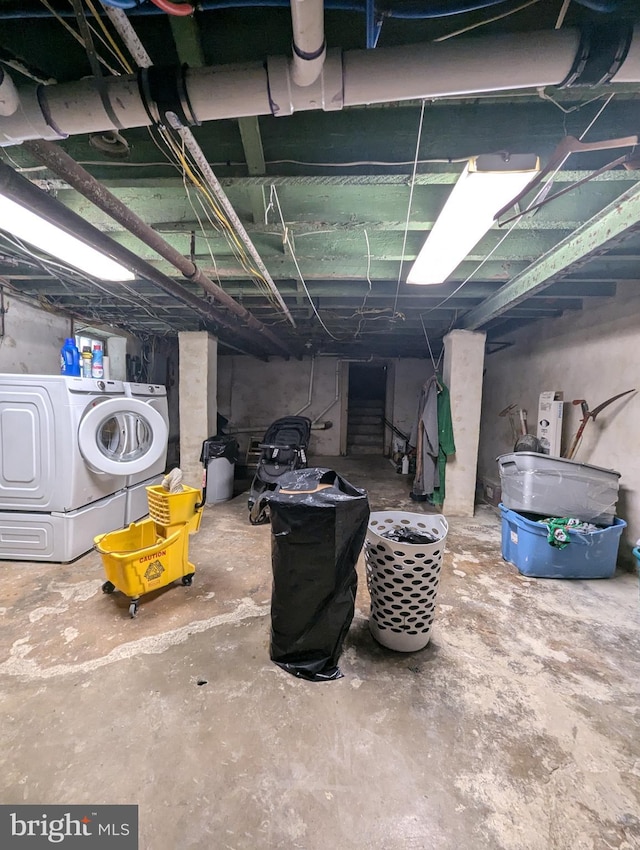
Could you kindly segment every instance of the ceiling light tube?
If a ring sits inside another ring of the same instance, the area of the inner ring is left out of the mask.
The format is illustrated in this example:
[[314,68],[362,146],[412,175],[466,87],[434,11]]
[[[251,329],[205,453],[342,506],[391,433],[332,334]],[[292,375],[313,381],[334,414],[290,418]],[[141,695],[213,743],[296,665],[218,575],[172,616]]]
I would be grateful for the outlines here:
[[508,155],[503,153],[478,156],[470,159],[455,185],[408,274],[407,283],[419,285],[433,285],[443,283],[490,228],[494,221],[495,214],[522,190],[540,168],[539,158],[532,154]]
[[[0,185],[0,229],[43,252],[93,277],[108,281],[118,282],[135,280],[135,274],[128,268],[75,235],[71,231],[55,221],[54,216],[42,210],[56,203],[51,198],[7,168],[3,168],[0,174],[5,178]],[[29,195],[22,197],[18,189],[26,182]]]

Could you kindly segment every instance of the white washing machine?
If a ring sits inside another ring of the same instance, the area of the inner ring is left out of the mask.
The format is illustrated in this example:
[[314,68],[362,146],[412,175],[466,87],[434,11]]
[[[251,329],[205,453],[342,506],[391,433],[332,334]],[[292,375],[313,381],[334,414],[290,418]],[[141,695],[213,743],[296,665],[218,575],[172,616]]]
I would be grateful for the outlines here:
[[69,561],[92,548],[94,536],[122,527],[125,521],[126,483],[129,477],[143,473],[160,460],[169,433],[165,420],[159,412],[138,399],[127,397],[122,382],[78,377],[0,374],[0,558],[27,560]]
[[161,483],[166,467],[169,426],[168,404],[166,388],[160,385],[124,382],[124,390],[126,397],[139,401],[156,411],[162,418],[166,427],[166,433],[161,434],[157,429],[150,435],[145,421],[136,415],[131,415],[128,420],[130,439],[132,448],[140,443],[144,443],[151,437],[162,450],[155,461],[145,469],[129,475],[126,482],[125,524],[133,522],[148,514],[148,504],[146,487]]

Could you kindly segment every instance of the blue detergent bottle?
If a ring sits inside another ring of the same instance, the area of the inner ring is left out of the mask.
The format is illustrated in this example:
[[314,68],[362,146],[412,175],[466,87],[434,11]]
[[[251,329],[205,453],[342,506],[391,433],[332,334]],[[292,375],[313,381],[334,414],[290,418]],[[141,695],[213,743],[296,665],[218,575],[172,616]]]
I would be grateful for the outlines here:
[[80,355],[73,338],[66,338],[63,346],[60,351],[60,356],[61,374],[67,376],[80,376]]

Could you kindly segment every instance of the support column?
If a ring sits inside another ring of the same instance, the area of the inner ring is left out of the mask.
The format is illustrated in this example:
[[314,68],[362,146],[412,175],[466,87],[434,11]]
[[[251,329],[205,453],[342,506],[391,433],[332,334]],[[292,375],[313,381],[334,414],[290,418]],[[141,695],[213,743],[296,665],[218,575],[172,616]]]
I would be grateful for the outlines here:
[[217,340],[206,332],[182,332],[178,333],[179,345],[179,406],[180,428],[180,467],[183,471],[184,483],[193,487],[200,487],[202,482],[203,468],[199,461],[203,441],[216,433],[217,417]]
[[446,515],[473,516],[474,510],[482,397],[485,333],[453,329],[444,339],[445,351],[444,355],[443,378],[450,391],[451,407],[456,453],[447,463],[445,500],[443,511]]

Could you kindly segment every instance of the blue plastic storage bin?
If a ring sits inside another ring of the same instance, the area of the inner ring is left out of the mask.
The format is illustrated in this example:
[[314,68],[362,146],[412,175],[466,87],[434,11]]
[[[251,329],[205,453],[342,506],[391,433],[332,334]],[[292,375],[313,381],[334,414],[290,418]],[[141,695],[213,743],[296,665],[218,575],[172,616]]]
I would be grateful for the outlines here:
[[506,508],[501,503],[502,523],[502,557],[515,566],[524,575],[535,577],[586,579],[611,577],[615,571],[621,533],[626,526],[625,521],[615,517],[614,525],[591,533],[582,533],[569,530],[570,542],[564,549],[558,549],[547,542],[547,526]]

